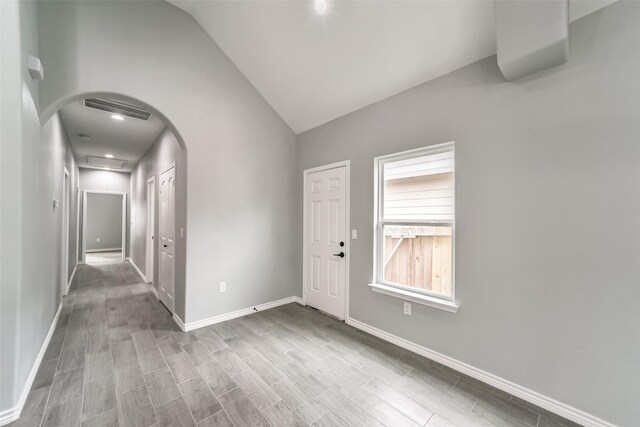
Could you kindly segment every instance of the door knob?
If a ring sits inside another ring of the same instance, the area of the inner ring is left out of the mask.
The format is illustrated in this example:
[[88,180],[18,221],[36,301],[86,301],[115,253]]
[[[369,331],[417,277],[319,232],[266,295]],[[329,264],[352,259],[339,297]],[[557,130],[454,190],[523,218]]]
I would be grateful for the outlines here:
[[345,253],[343,252],[341,252],[337,254],[333,254],[333,256],[337,256],[341,258],[344,258],[345,257]]

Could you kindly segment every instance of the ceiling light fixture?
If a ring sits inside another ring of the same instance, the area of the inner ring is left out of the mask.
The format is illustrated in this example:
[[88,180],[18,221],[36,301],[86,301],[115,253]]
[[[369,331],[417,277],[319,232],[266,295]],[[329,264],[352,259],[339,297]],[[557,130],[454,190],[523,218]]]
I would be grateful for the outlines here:
[[327,11],[327,1],[325,0],[315,0],[314,5],[315,10],[317,14],[322,15],[324,15]]
[[111,169],[107,167],[103,167],[102,169],[108,171]]
[[115,157],[111,154],[105,154],[105,157],[111,159]]
[[121,115],[117,114],[113,114],[111,117],[116,120],[122,121],[123,119],[124,121],[124,117]]

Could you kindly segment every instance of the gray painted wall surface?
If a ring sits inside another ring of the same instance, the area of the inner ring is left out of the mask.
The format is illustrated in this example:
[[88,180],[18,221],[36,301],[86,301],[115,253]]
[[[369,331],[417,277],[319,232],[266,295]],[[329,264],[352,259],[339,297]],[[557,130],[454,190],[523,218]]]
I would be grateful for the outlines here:
[[21,152],[20,140],[21,136],[21,56],[19,6],[17,1],[0,2],[0,26],[2,33],[0,40],[0,65],[2,69],[0,76],[0,106],[2,113],[0,117],[0,239],[1,243],[0,248],[0,346],[3,350],[0,356],[0,412],[13,407],[17,400],[17,379],[18,341],[17,330],[19,286],[21,278]]
[[[0,4],[0,27],[3,31],[2,44],[2,113],[0,126],[2,138],[0,153],[1,234],[1,301],[0,412],[15,407],[23,391],[28,377],[61,302],[62,287],[68,282],[62,277],[62,208],[53,209],[53,200],[62,200],[63,173],[65,165],[70,174],[70,185],[73,189],[78,183],[78,170],[60,119],[57,114],[41,126],[38,113],[39,86],[29,75],[26,66],[28,54],[38,56],[37,11],[34,3],[7,1]],[[69,254],[76,254],[75,225],[77,206],[71,196]],[[69,276],[75,265],[75,257],[69,256]]]
[[[297,150],[295,135],[190,15],[165,2],[41,2],[39,6],[41,58],[48,75],[41,87],[41,106],[46,115],[55,110],[67,99],[82,94],[100,92],[123,94],[147,103],[166,116],[170,128],[184,144],[188,158],[187,179],[187,221],[184,240],[189,258],[186,264],[186,284],[184,289],[176,288],[176,312],[187,323],[290,296],[300,291],[298,236],[299,177],[296,166]],[[225,280],[228,286],[225,294],[218,293],[218,284]]]
[[[127,221],[125,243],[125,256],[129,257],[129,242],[130,228],[131,208],[129,192],[130,182],[130,174],[127,172],[108,171],[97,169],[80,168],[79,171],[79,183],[81,195],[85,190],[102,191],[109,191],[126,193],[126,199]],[[83,215],[82,198],[81,196],[80,219],[80,241],[79,256],[81,257],[83,233],[82,226],[83,222],[82,213]],[[87,240],[87,248],[89,248],[89,243]]]
[[[175,214],[176,234],[179,235],[181,226],[186,223],[186,158],[183,154],[178,141],[170,130],[164,130],[131,173],[131,189],[132,209],[135,214],[132,224],[131,233],[131,257],[140,270],[148,276],[146,269],[146,241],[147,219],[147,181],[151,176],[155,177],[155,224],[154,235],[158,236],[159,224],[159,174],[172,163],[176,163],[176,193]],[[186,259],[184,239],[177,239],[175,259],[176,265],[176,289],[184,289],[185,279],[185,263]],[[153,286],[157,289],[159,259],[158,246],[154,244],[154,281]]]
[[88,193],[87,197],[86,246],[87,251],[93,251],[109,249],[119,249],[122,245],[122,196],[118,195],[95,193]]
[[[358,240],[352,241],[350,272],[350,315],[354,318],[504,378],[619,425],[640,425],[640,320],[638,279],[640,275],[640,94],[640,2],[619,2],[570,25],[570,58],[567,63],[515,82],[504,82],[494,56],[299,135],[301,170],[345,159],[351,159],[351,227],[359,230]],[[372,292],[367,284],[372,281],[373,209],[373,157],[452,140],[456,141],[456,291],[461,310],[455,314],[415,304],[411,317],[403,315],[402,300]],[[302,192],[302,175],[297,176],[298,192]]]

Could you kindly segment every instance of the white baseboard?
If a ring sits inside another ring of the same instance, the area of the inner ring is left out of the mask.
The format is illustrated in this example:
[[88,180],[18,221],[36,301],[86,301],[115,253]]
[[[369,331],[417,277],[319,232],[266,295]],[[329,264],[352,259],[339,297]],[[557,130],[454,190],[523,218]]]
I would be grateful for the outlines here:
[[158,300],[159,300],[159,296],[158,292],[152,284],[151,283],[151,288],[153,293]]
[[60,304],[47,334],[30,372],[25,384],[17,405],[0,413],[0,426],[8,424],[18,419],[19,418],[25,403],[32,386],[38,370],[55,329],[62,309],[62,304]]
[[356,328],[432,360],[506,392],[567,419],[589,427],[616,427],[615,425],[587,413],[529,389],[445,355],[374,327],[365,323],[349,317],[346,323]]
[[122,247],[118,247],[116,248],[95,249],[87,249],[86,248],[85,253],[94,253],[107,252],[122,251]]
[[301,304],[302,299],[295,296],[294,296],[262,304],[256,306],[235,311],[192,322],[185,323],[178,315],[174,313],[173,318],[175,322],[180,328],[181,330],[186,332],[197,329],[243,316],[259,311],[265,310],[287,304],[296,302]]
[[77,269],[77,265],[78,265],[77,263],[74,267],[72,274],[67,284],[64,295],[67,295],[69,291],[71,285]]
[[145,276],[133,260],[129,257],[127,257],[126,260],[132,264],[135,269],[141,277],[145,283],[148,283],[146,276]]

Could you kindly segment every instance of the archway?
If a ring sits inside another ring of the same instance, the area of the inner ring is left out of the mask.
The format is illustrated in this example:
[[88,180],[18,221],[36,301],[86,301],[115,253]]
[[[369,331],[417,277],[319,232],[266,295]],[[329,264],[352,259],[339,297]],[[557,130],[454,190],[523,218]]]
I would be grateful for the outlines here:
[[[180,133],[166,115],[148,103],[131,96],[110,92],[88,92],[74,95],[59,101],[40,114],[41,123],[47,123],[55,117],[67,127],[65,113],[72,106],[77,109],[87,108],[85,100],[104,100],[127,104],[148,111],[155,120],[163,123],[162,130],[140,157],[128,171],[118,171],[108,167],[98,167],[87,165],[84,157],[89,158],[86,152],[78,160],[80,167],[78,172],[79,182],[72,197],[76,197],[77,221],[74,225],[77,257],[80,263],[86,262],[86,243],[89,230],[85,230],[87,215],[86,193],[114,192],[123,194],[125,198],[125,219],[123,223],[123,259],[132,264],[145,282],[150,283],[157,296],[171,294],[171,304],[164,302],[171,312],[183,316],[185,308],[186,245],[187,227],[186,205],[187,153],[186,146]],[[160,186],[162,175],[171,166],[173,171],[172,183],[175,187],[175,209],[171,221],[173,252],[169,258],[173,261],[173,291],[169,292],[161,285],[160,263],[163,258],[160,242]],[[68,138],[73,154],[77,157],[78,134],[67,130]],[[156,183],[153,195],[149,195],[147,183],[152,178]],[[103,150],[99,157],[106,153],[115,152],[105,157],[118,157],[117,150]],[[94,114],[112,113],[104,110]],[[120,183],[120,189],[114,184],[118,179]],[[153,228],[148,226],[152,217]],[[121,175],[126,175],[126,183]],[[154,262],[148,263],[150,257]],[[90,140],[90,136],[82,134]]]

